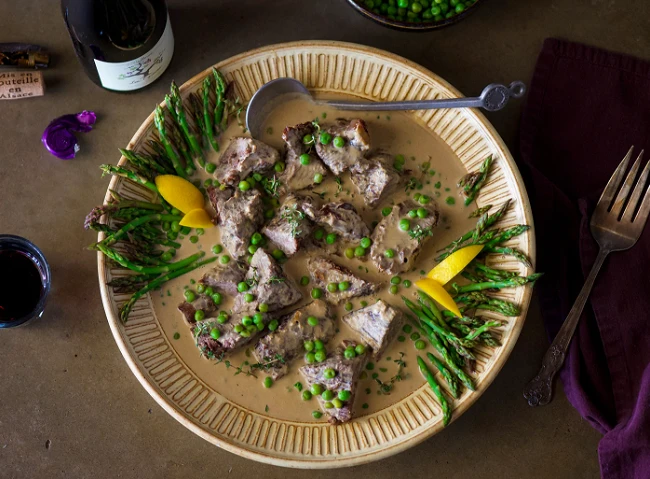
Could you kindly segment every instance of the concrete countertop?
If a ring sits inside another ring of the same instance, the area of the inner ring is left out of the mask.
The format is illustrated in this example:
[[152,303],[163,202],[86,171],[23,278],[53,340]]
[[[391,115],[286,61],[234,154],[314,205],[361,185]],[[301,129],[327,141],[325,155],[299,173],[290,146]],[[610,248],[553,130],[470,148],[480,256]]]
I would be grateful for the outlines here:
[[[558,36],[650,58],[650,38],[647,34],[650,5],[598,0],[551,1],[535,0],[489,0],[470,18],[445,30],[422,34],[401,33],[380,27],[356,14],[344,1],[168,0],[176,42],[174,61],[162,78],[148,89],[134,94],[115,94],[97,87],[84,74],[75,56],[56,1],[25,0],[11,5],[5,0],[0,19],[0,42],[21,41],[45,45],[55,54],[52,68],[44,73],[48,91],[43,98],[0,102],[0,232],[26,236],[42,248],[52,267],[53,288],[44,318],[26,327],[0,332],[0,478],[133,478],[240,477],[289,478],[305,477],[306,472],[258,464],[216,448],[184,428],[160,408],[131,374],[109,331],[98,292],[95,254],[83,249],[95,235],[82,229],[84,214],[101,201],[109,181],[102,179],[97,165],[118,161],[117,148],[125,145],[162,96],[173,78],[180,84],[208,66],[230,56],[265,44],[304,39],[327,39],[361,43],[394,52],[427,67],[470,96],[490,82],[529,81],[544,37]],[[409,451],[379,462],[334,473],[375,478],[475,477],[528,478],[592,478],[598,476],[597,445],[600,436],[570,406],[560,388],[553,403],[540,409],[529,408],[521,395],[523,385],[534,375],[547,345],[538,306],[535,300],[518,343],[498,378],[476,404],[447,430]],[[99,119],[95,131],[80,137],[81,151],[74,161],[58,161],[47,153],[39,141],[43,129],[53,117],[85,109],[96,110]],[[520,103],[488,116],[515,155]],[[331,471],[308,472],[313,479],[331,477]]]

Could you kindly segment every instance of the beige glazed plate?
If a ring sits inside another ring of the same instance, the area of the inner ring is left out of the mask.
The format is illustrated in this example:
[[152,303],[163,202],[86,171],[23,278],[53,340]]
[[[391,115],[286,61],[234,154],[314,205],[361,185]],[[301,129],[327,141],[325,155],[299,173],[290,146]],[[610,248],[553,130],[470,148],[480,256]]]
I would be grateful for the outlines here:
[[[211,376],[220,372],[206,360],[198,358],[198,350],[188,347],[189,341],[174,341],[174,328],[181,319],[160,313],[156,302],[149,294],[138,301],[127,323],[120,322],[118,310],[130,296],[117,294],[105,284],[122,271],[107,266],[104,255],[98,256],[100,290],[110,326],[122,354],[142,385],[167,412],[189,429],[213,444],[247,458],[280,466],[299,468],[331,468],[351,466],[385,458],[415,445],[443,429],[441,410],[434,396],[419,374],[413,392],[391,399],[383,409],[362,409],[356,405],[354,420],[336,427],[306,416],[304,420],[290,419],[275,409],[252,408],[238,400],[232,389],[215,382]],[[248,101],[256,90],[266,82],[279,77],[295,77],[320,96],[347,95],[359,99],[381,101],[450,98],[461,96],[458,91],[428,70],[393,54],[359,45],[322,41],[308,41],[269,46],[236,56],[216,65],[235,86],[242,101]],[[508,197],[514,202],[500,225],[532,224],[532,216],[522,180],[511,156],[500,137],[483,115],[470,109],[427,111],[409,114],[442,143],[463,170],[474,171],[490,153],[496,160],[492,172],[477,200],[478,206],[502,204]],[[522,313],[518,318],[508,318],[497,332],[503,345],[499,349],[477,348],[476,392],[465,391],[459,399],[452,401],[453,417],[457,418],[474,403],[494,379],[506,361],[521,331],[531,296],[531,287],[503,290],[497,296],[520,304]],[[114,177],[109,187],[125,196],[151,199],[150,193],[119,177]],[[153,114],[146,119],[127,147],[137,151],[153,133]],[[508,245],[521,249],[531,258],[535,257],[534,235],[530,232],[513,239]],[[508,258],[493,255],[487,261],[496,267],[519,271],[523,276],[532,272]],[[211,70],[207,69],[184,84],[180,89],[184,95],[199,88],[203,79]],[[411,373],[418,375],[413,355]]]

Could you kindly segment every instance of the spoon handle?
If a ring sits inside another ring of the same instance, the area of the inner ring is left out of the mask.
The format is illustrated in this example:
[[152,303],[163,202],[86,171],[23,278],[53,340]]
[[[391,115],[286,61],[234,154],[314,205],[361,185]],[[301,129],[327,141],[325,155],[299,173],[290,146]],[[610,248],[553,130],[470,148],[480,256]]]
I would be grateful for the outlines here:
[[521,98],[524,94],[526,89],[523,82],[517,81],[507,86],[499,84],[491,84],[485,87],[479,97],[445,99],[386,102],[325,101],[317,102],[338,109],[352,111],[394,111],[451,108],[483,108],[488,111],[496,111],[502,109],[507,103],[510,98]]
[[340,110],[357,111],[395,111],[436,109],[447,108],[474,108],[483,106],[483,102],[480,98],[474,97],[472,98],[460,98],[436,100],[398,101],[394,102],[366,102],[344,101],[329,101],[317,102]]

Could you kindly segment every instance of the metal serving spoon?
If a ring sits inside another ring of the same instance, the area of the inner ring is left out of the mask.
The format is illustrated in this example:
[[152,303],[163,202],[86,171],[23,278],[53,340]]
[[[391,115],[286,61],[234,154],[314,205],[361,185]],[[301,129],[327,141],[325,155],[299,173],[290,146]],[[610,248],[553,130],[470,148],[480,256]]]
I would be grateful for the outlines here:
[[246,117],[247,128],[254,138],[261,138],[262,126],[266,118],[271,111],[279,102],[284,95],[303,95],[307,99],[321,105],[349,111],[388,111],[454,108],[482,108],[488,111],[496,111],[502,109],[507,103],[510,98],[520,98],[525,94],[526,88],[524,82],[516,81],[507,86],[499,84],[491,84],[485,87],[479,97],[432,100],[399,101],[393,102],[369,102],[328,100],[324,101],[314,100],[309,91],[301,82],[292,78],[280,78],[271,81],[259,88],[252,98],[248,106]]

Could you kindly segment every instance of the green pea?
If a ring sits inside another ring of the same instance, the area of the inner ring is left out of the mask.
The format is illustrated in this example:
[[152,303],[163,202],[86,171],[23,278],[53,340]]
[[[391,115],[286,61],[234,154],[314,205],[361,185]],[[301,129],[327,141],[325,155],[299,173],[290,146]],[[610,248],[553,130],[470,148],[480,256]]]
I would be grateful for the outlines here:
[[312,412],[312,416],[316,419],[318,419],[322,418],[323,415],[322,412],[316,410]]
[[367,306],[368,306],[368,302],[364,300],[363,299],[360,303],[361,307],[364,308]]
[[300,284],[303,286],[307,286],[309,284],[310,280],[311,279],[307,276],[302,276],[300,280]]
[[164,252],[160,257],[161,260],[165,262],[168,262],[172,260],[172,256],[171,253],[167,252]]
[[309,316],[307,319],[307,323],[311,326],[314,327],[318,325],[319,323],[319,319],[313,316]]
[[390,207],[384,207],[381,212],[383,213],[381,214],[385,217],[391,214],[392,210],[392,208]]
[[221,334],[221,332],[220,330],[216,328],[212,328],[210,331],[210,336],[214,339],[216,340],[220,338]]
[[274,331],[278,328],[279,324],[278,320],[273,320],[269,322],[268,327],[270,331]]
[[248,246],[248,251],[250,254],[254,254],[259,248],[259,247],[260,246],[251,244],[251,245]]
[[384,255],[388,258],[393,258],[395,254],[394,251],[395,250],[388,248],[384,253]]
[[214,173],[216,169],[216,164],[208,162],[207,164],[206,162],[205,168],[206,172],[210,174]]
[[254,177],[249,177],[245,180],[250,184],[251,187],[255,187],[256,183],[256,179],[255,181]]
[[173,241],[177,239],[178,237],[178,233],[172,231],[168,231],[166,235],[168,239],[172,240]]
[[354,347],[350,346],[344,350],[344,357],[347,359],[352,359],[356,357],[356,353]]
[[446,198],[445,201],[448,205],[454,205],[456,201],[454,197],[449,196],[449,197]]
[[335,370],[331,368],[326,368],[328,369],[325,369],[323,374],[325,378],[330,379],[334,378],[336,376],[336,372]]
[[375,365],[373,364],[375,363],[369,362],[366,365],[366,370],[373,370]]
[[326,243],[331,245],[335,243],[337,239],[337,235],[335,233],[331,233],[326,236]]
[[324,350],[324,344],[322,340],[317,339],[317,340],[314,341],[314,346],[315,350]]
[[429,196],[425,195],[421,195],[421,196],[418,201],[419,203],[424,205],[429,203],[431,200],[431,198]]
[[347,311],[351,311],[353,308],[353,304],[350,302],[346,302],[344,306],[345,310]]
[[195,295],[194,291],[188,289],[188,290],[185,291],[184,294],[186,301],[191,303],[192,302],[196,299],[196,295]]
[[399,221],[399,229],[403,231],[409,231],[411,226],[409,219],[404,218]]
[[249,303],[253,301],[254,299],[254,295],[250,293],[246,293],[244,296],[244,301],[247,303]]
[[326,132],[321,132],[319,138],[321,144],[325,145],[329,144],[332,140],[332,137],[330,133]]
[[252,317],[248,316],[243,316],[241,320],[241,323],[245,326],[247,327],[253,324],[253,320]]
[[258,306],[258,310],[263,313],[264,313],[268,312],[269,308],[268,304],[264,303],[262,303]]
[[261,244],[263,238],[261,234],[258,231],[251,236],[250,243],[253,245],[257,245]]
[[309,165],[310,163],[310,158],[309,154],[308,154],[304,153],[306,154],[301,154],[299,158],[301,164],[305,166]]
[[327,286],[327,290],[331,293],[337,292],[338,290],[338,284],[336,283],[329,283]]
[[217,315],[217,322],[220,324],[225,324],[228,320],[229,319],[227,315],[222,316],[220,313],[218,317]]
[[413,341],[417,341],[421,337],[419,333],[418,332],[414,332],[410,335],[410,339]]
[[[335,396],[334,392],[330,390],[326,390],[322,392],[321,397],[323,399],[326,401],[331,401]],[[324,376],[327,377],[325,374],[324,372]],[[332,379],[335,375],[335,374],[332,377]]]
[[249,287],[249,286],[246,282],[242,281],[237,284],[237,288],[238,292],[243,292],[248,291]]
[[323,403],[323,407],[326,409],[331,409],[335,407],[331,401],[325,401],[327,402]]
[[180,339],[181,336],[180,333],[176,332],[175,334],[174,332],[173,338],[176,340]]
[[311,386],[310,391],[312,394],[317,396],[322,394],[324,390],[323,386],[320,384],[316,383]]
[[456,5],[455,9],[456,13],[460,13],[464,11],[465,10],[465,6],[461,3],[460,3]]
[[241,191],[247,191],[250,189],[251,185],[245,180],[241,181],[240,181],[238,186]]
[[337,398],[336,398],[331,401],[333,405],[336,409],[339,409],[343,407],[343,401]]
[[224,255],[222,256],[221,256],[219,261],[220,261],[221,264],[226,264],[230,262],[230,257],[228,255]]
[[276,162],[274,165],[274,170],[279,173],[283,172],[285,170],[285,166],[284,162],[283,162],[279,161],[281,162]]
[[334,147],[338,148],[342,148],[345,146],[345,142],[344,138],[340,137],[341,136],[337,136],[333,139],[333,143]]
[[233,329],[236,333],[240,333],[244,331],[244,326],[241,324],[236,324],[233,328]]
[[410,288],[412,284],[413,283],[409,280],[404,280],[403,283],[402,283],[405,288]]
[[202,284],[198,284],[200,285],[197,285],[196,289],[199,294],[203,294],[205,291],[206,286]]
[[311,297],[314,299],[318,299],[322,297],[322,290],[319,288],[313,288],[311,291]]
[[305,362],[308,364],[312,364],[316,361],[315,356],[316,355],[312,352],[308,352],[305,356]]
[[416,213],[419,218],[426,218],[428,215],[428,211],[424,208],[418,208]]
[[216,243],[211,249],[214,254],[219,254],[223,251],[223,247],[221,245],[217,244]]
[[411,218],[416,218],[417,216],[417,211],[415,210],[411,210],[408,212],[408,216]]
[[168,221],[162,223],[161,228],[165,232],[170,230],[171,226],[170,222],[166,222]]
[[194,316],[195,321],[202,321],[205,317],[205,312],[202,310],[196,310]]
[[370,238],[366,237],[364,237],[360,242],[361,247],[365,248],[369,248],[371,246],[372,242],[372,241]]
[[262,313],[255,313],[253,316],[253,322],[256,324],[263,322],[264,317]]
[[397,285],[393,285],[389,288],[389,292],[394,295],[398,293],[399,291],[399,289]]
[[417,350],[422,350],[426,348],[427,346],[425,341],[420,339],[421,340],[417,340],[414,345]]
[[355,249],[351,248],[347,248],[344,252],[344,256],[345,254],[346,258],[351,259],[354,257],[355,253]]
[[194,235],[191,235],[189,239],[191,243],[195,244],[197,243],[199,239],[198,236]]
[[413,198],[413,200],[418,201],[419,199],[422,195],[419,193],[414,193]]
[[354,249],[354,256],[358,257],[362,257],[366,255],[366,248],[363,247],[363,246],[359,246]]
[[363,355],[366,351],[366,346],[362,344],[357,344],[355,347],[355,351],[357,355]]
[[351,392],[347,390],[342,390],[338,392],[338,399],[342,401],[348,401],[351,397]]
[[173,215],[178,216],[182,215],[181,211],[176,208],[172,207],[171,212],[169,212]]
[[281,259],[285,256],[283,251],[279,249],[274,249],[271,254],[276,260],[280,260]]
[[[401,8],[408,8],[409,4],[409,1],[407,0],[398,0],[398,6]],[[401,156],[400,154],[399,156]]]
[[312,134],[308,134],[303,137],[303,143],[306,144],[310,144],[314,142],[314,138]]
[[186,226],[182,226],[181,229],[180,234],[185,235],[189,234],[191,232],[191,228]]
[[400,335],[400,337],[399,335],[397,339],[399,342],[403,342],[407,339],[405,337]]
[[315,359],[318,363],[319,362],[325,361],[326,357],[326,355],[325,351],[321,350],[315,352]]
[[273,379],[272,378],[267,376],[264,380],[263,383],[263,384],[265,388],[269,388],[272,387],[273,383]]
[[324,236],[325,233],[323,229],[321,228],[314,230],[314,238],[317,240],[322,240]]
[[303,346],[306,351],[309,352],[314,350],[314,342],[309,340],[303,343]]
[[220,305],[222,302],[222,295],[219,293],[214,293],[211,297],[212,300],[215,305]]
[[304,390],[302,393],[302,400],[307,401],[312,399],[312,393],[308,390]]
[[323,180],[323,176],[321,173],[317,173],[314,175],[313,182],[316,184],[320,184]]

